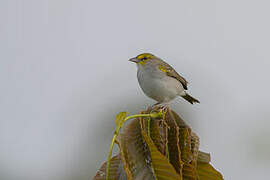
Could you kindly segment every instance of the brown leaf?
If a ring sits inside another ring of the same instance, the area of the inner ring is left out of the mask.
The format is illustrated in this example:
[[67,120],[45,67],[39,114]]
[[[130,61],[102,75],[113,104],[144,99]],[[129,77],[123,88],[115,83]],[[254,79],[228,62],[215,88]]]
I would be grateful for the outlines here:
[[[181,159],[183,162],[183,167],[182,171],[183,175],[183,178],[187,180],[196,180],[197,178],[196,166],[197,160],[198,149],[196,149],[198,144],[196,136],[192,132],[188,125],[175,113],[170,110],[168,112],[171,117],[172,120],[173,118],[175,122],[178,127],[178,134],[179,140],[178,142],[180,147],[181,153]],[[193,139],[192,137],[191,135],[193,135]]]
[[169,155],[169,159],[170,163],[174,166],[175,170],[180,174],[182,174],[183,164],[182,160],[181,159],[181,153],[182,155],[181,149],[179,143],[179,128],[175,120],[175,119],[170,112],[167,112],[165,117],[165,121],[168,126],[168,143]]
[[[141,129],[145,131],[145,132],[150,131],[150,136],[154,143],[162,154],[166,156],[168,155],[167,148],[168,138],[167,140],[168,132],[168,127],[164,120],[160,118],[139,118],[140,120]],[[150,122],[149,125],[150,126],[148,130],[148,122]],[[147,113],[151,113],[149,112],[144,112]],[[142,113],[144,113],[143,111]]]
[[[222,175],[209,164],[210,160],[210,154],[199,151],[199,138],[183,120],[174,112],[169,109],[164,118],[146,118],[148,117],[134,119],[125,127],[123,133],[118,136],[117,143],[120,148],[120,154],[112,158],[110,173],[111,173],[110,180],[174,180],[223,180]],[[105,180],[105,176],[106,162],[98,172],[94,179],[95,180]],[[150,109],[149,111],[143,113],[150,113]]]
[[133,119],[127,126],[124,130],[124,131],[121,135],[118,142],[121,152],[121,158],[124,165],[124,168],[127,174],[129,180],[131,179],[136,180],[149,180],[154,179],[153,173],[151,167],[150,163],[149,165],[150,159],[150,155],[147,149],[147,147],[142,138],[140,124],[138,119]]
[[[123,169],[123,164],[121,162],[120,154],[119,154],[115,156],[111,159],[110,176],[110,180],[125,180],[126,178],[126,174],[124,170]],[[105,180],[106,178],[106,170],[107,162],[105,162],[98,171],[96,175],[93,180]]]
[[157,180],[180,180],[182,179],[180,175],[178,174],[177,173],[174,168],[170,163],[168,159],[158,150],[154,143],[148,135],[142,129],[142,134],[146,142],[150,152],[151,158],[151,163],[153,167],[154,172],[156,179]]
[[216,170],[208,163],[206,163],[198,162],[197,167],[197,169],[199,180],[223,180],[223,178],[221,174]]
[[205,163],[209,163],[211,160],[210,154],[208,153],[204,153],[206,152],[199,151],[198,156],[198,157],[197,161],[200,162]]

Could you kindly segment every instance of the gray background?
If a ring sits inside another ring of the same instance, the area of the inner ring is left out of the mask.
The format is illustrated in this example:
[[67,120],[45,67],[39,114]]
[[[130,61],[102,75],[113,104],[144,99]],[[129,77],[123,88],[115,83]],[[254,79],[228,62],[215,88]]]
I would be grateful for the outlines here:
[[269,134],[270,120],[269,103],[270,93],[269,76],[270,40],[269,1],[233,0],[217,0],[161,1],[101,0],[97,1],[89,0],[0,0],[0,160],[0,180],[90,180],[106,158],[114,127],[114,116],[121,111],[136,113],[154,103],[143,94],[136,81],[136,66],[126,60],[142,52],[151,52],[167,61],[190,82],[189,92],[201,101],[201,104],[192,106],[179,98],[174,101],[172,108],[178,112],[201,138],[201,150],[211,153],[214,166],[221,171],[226,180],[240,180],[266,179],[266,174],[270,169],[270,147]]

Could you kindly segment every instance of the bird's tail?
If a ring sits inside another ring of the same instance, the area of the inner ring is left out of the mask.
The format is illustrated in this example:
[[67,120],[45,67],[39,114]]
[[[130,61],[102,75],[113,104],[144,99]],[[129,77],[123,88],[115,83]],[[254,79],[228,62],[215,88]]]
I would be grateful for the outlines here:
[[180,96],[182,97],[190,103],[192,104],[195,103],[200,103],[199,100],[196,99],[191,96],[187,93],[185,93],[185,95]]

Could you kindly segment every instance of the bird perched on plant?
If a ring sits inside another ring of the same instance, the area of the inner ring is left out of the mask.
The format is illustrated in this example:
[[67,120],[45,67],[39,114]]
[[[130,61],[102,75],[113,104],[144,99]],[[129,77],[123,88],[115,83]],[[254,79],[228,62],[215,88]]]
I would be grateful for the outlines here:
[[167,105],[178,96],[182,97],[190,103],[199,103],[199,101],[188,94],[185,90],[187,90],[187,81],[181,76],[168,64],[161,59],[152,54],[148,53],[143,53],[134,58],[130,58],[132,59],[128,60],[137,64],[137,77],[141,88],[146,95],[151,98],[157,101],[156,105]]

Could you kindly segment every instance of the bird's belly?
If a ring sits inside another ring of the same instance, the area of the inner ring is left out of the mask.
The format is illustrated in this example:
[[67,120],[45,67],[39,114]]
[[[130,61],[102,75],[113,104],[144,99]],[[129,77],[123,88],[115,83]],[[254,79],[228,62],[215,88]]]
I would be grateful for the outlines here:
[[146,75],[142,76],[138,75],[138,79],[140,86],[145,94],[149,97],[159,102],[168,102],[172,100],[176,97],[184,90],[180,82],[177,80],[173,78],[167,76],[163,77],[158,77],[148,76]]

